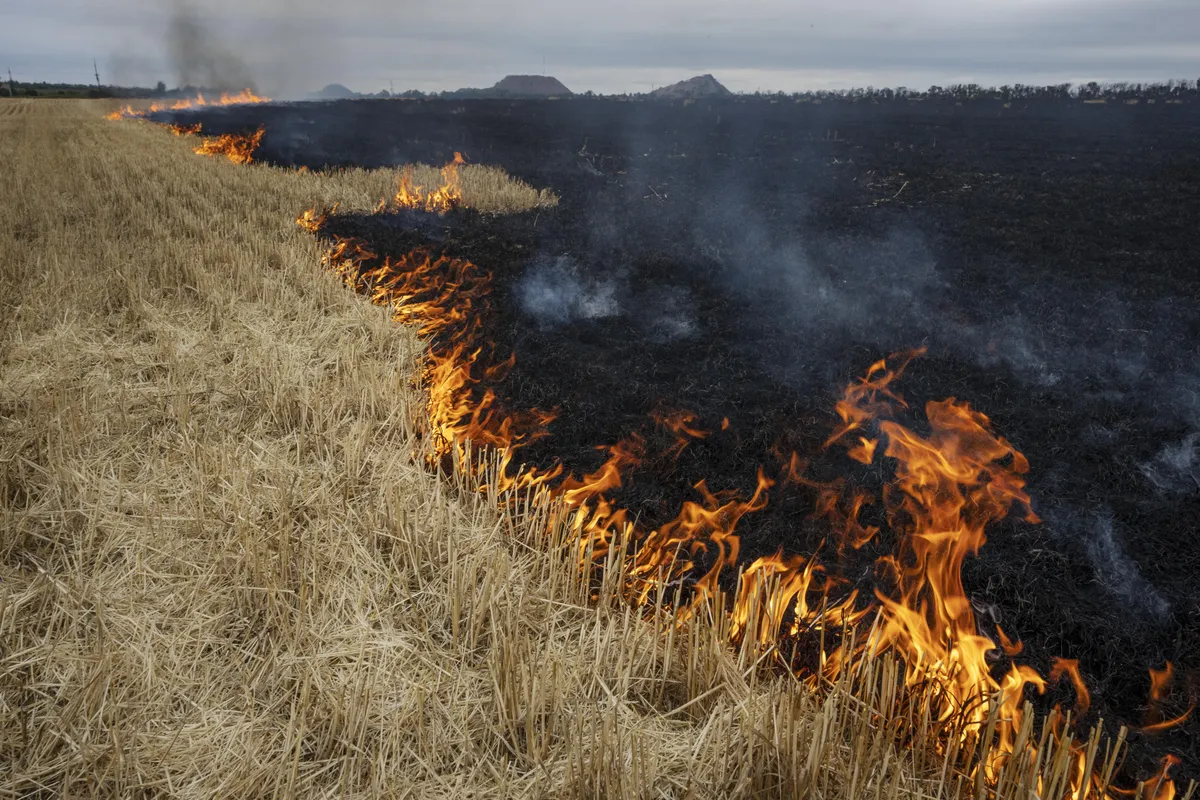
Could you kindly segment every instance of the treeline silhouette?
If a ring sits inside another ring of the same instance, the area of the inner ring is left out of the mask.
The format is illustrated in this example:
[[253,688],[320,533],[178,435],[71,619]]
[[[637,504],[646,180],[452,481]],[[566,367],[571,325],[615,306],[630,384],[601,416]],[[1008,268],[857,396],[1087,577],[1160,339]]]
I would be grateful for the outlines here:
[[1038,85],[1017,84],[998,86],[984,86],[972,83],[942,86],[934,85],[923,91],[906,87],[888,88],[873,87],[786,93],[755,92],[754,96],[779,97],[802,101],[841,102],[887,102],[900,101],[967,102],[990,101],[1003,103],[1065,101],[1121,102],[1132,101],[1194,101],[1200,98],[1200,80],[1179,79],[1158,83],[1126,82]]

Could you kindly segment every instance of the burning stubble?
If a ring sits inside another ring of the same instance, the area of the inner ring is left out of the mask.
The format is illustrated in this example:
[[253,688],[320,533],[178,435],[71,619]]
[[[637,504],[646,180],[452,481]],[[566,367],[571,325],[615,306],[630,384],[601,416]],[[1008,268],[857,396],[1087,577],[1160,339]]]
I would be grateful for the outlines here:
[[[1100,588],[1135,612],[1122,618],[1121,626],[1133,632],[1147,615],[1160,624],[1170,617],[1171,606],[1120,543],[1146,522],[1134,515],[1160,513],[1164,499],[1189,497],[1200,491],[1200,423],[1194,386],[1200,385],[1183,351],[1173,343],[1188,340],[1176,313],[1156,306],[1138,307],[1111,292],[1075,289],[1067,278],[1043,277],[1035,289],[998,270],[977,286],[958,285],[938,267],[939,257],[918,230],[893,226],[881,237],[835,238],[813,234],[774,235],[759,213],[730,199],[710,209],[694,232],[700,248],[719,254],[720,274],[729,290],[750,300],[755,314],[747,316],[745,355],[762,360],[777,376],[801,390],[829,381],[828,367],[843,347],[863,344],[882,349],[896,342],[927,345],[933,355],[969,362],[989,372],[1003,374],[1011,392],[1055,404],[1060,423],[1079,427],[1078,459],[1093,463],[1115,462],[1126,477],[1121,493],[1137,499],[1124,518],[1091,514],[1083,498],[1096,492],[1090,472],[1067,469],[1062,453],[1032,451],[1041,471],[1030,479],[1036,497],[1065,504],[1042,528],[1050,540],[1079,550]],[[758,343],[773,338],[792,342],[794,346],[769,351]],[[1131,463],[1126,453],[1150,447],[1154,455]],[[1105,425],[1101,420],[1138,419]]]
[[[880,331],[895,333],[928,330],[938,331],[938,326],[948,314],[940,313],[912,314],[912,308],[922,311],[937,310],[938,306],[917,290],[877,267],[887,259],[875,258],[862,259],[869,265],[862,270],[857,285],[842,290],[832,278],[836,273],[822,265],[821,270],[813,267],[821,259],[813,255],[822,252],[818,246],[803,249],[786,244],[782,246],[758,248],[758,258],[765,257],[774,272],[759,273],[759,282],[776,288],[775,293],[794,298],[798,294],[810,302],[803,317],[811,321],[800,329],[808,331],[824,328],[833,332],[827,341],[834,345],[855,337],[880,336]],[[988,420],[972,411],[964,404],[956,404],[952,398],[939,405],[930,405],[929,421],[935,430],[935,438],[927,441],[893,425],[888,429],[889,421],[879,421],[889,440],[887,458],[899,458],[903,450],[916,467],[912,475],[928,470],[923,459],[915,457],[928,450],[959,452],[956,447],[947,448],[941,445],[957,437],[966,437],[965,441],[988,445],[990,435]],[[1131,586],[1138,573],[1116,542],[1111,525],[1106,528],[1102,525],[1096,533],[1098,546],[1089,551],[1089,559],[1099,572],[1115,582],[1123,582]],[[918,672],[923,671],[922,662],[932,665],[947,663],[946,654],[923,643],[914,644],[915,639],[942,641],[940,636],[914,636],[923,621],[897,614],[897,619],[903,619],[903,625],[896,630],[893,642],[899,650],[910,651],[908,660],[919,667]],[[543,310],[544,314],[553,317],[556,324],[563,324],[572,319],[587,319],[591,304],[587,298],[580,300],[582,280],[576,275],[574,282],[576,291],[556,292],[555,287],[541,286],[542,298],[550,297],[549,311]],[[938,595],[946,588],[914,581],[922,576],[907,573],[902,567],[903,559],[895,565],[896,591],[910,599],[928,592]],[[931,483],[922,479],[913,481],[911,491],[905,489],[915,504],[901,509],[914,520],[926,514],[926,505],[938,513],[930,513],[931,519],[941,514],[934,497],[923,499],[922,490]],[[873,463],[878,439],[862,440],[856,444],[851,442],[850,458],[865,464]],[[758,560],[747,569],[747,574],[756,574],[755,569],[764,574],[791,574],[792,565],[766,558]],[[459,418],[475,425],[492,414],[494,409],[479,405],[473,410],[468,402],[461,407],[455,406],[455,413],[462,412]],[[1022,456],[1001,440],[997,440],[1001,446],[996,451],[996,458],[1013,460],[1013,472],[1024,473],[1027,467]],[[842,258],[853,262],[862,256],[864,242],[868,254],[876,239],[860,238],[850,242],[854,247],[842,249]],[[629,447],[614,445],[609,465],[625,464],[637,458],[631,443]],[[718,563],[737,559],[736,542],[726,535],[721,541]],[[463,376],[462,370],[449,369],[443,374],[430,373],[432,385],[449,385]],[[759,510],[759,496],[771,484],[760,475],[758,490],[751,501],[739,505],[737,511]],[[452,417],[444,417],[441,431],[443,440],[460,433],[474,440],[474,431],[455,431]],[[958,611],[945,623],[957,630],[968,631],[972,629],[971,620]],[[965,329],[974,324],[985,330],[981,324],[972,323],[971,315],[960,310],[947,327],[960,326]],[[602,471],[594,474],[595,481],[586,481],[571,491],[577,493],[589,485],[593,500],[605,475]],[[949,350],[953,343],[944,330],[936,335],[937,342]],[[699,511],[706,512],[716,509],[716,496],[707,495],[705,505]],[[962,483],[962,477],[973,478],[979,469],[972,467],[958,475],[954,483]],[[1125,369],[1120,359],[1101,363],[1110,364],[1129,375],[1137,371]],[[1023,484],[1013,475],[1011,483],[1016,497]],[[940,517],[930,530],[950,530]],[[1037,683],[1032,674],[1018,674],[1019,681]],[[961,586],[950,586],[956,599],[962,594]],[[874,401],[859,410],[873,412]],[[979,501],[973,500],[966,507],[980,508]],[[839,253],[836,247],[825,247],[824,252]],[[970,352],[970,346],[960,346],[957,352]],[[939,496],[952,494],[949,486],[946,491],[934,493]],[[864,321],[856,320],[856,313],[869,317]],[[758,290],[765,295],[771,295],[772,288]],[[461,360],[466,350],[453,355]],[[1043,381],[1052,388],[1058,381]],[[896,306],[909,310],[894,313]],[[912,326],[906,329],[897,319],[902,323],[911,322]],[[408,267],[402,267],[401,272],[413,271]],[[920,539],[932,541],[932,537],[925,536]],[[453,366],[452,359],[447,359],[446,364]],[[856,406],[851,405],[846,408],[852,412]],[[907,601],[904,608],[914,608]],[[731,540],[735,549],[728,550]],[[896,237],[883,237],[885,242]],[[986,321],[989,316],[978,317]],[[483,437],[477,437],[482,441],[489,441]],[[1094,308],[1090,312],[1094,318]]]

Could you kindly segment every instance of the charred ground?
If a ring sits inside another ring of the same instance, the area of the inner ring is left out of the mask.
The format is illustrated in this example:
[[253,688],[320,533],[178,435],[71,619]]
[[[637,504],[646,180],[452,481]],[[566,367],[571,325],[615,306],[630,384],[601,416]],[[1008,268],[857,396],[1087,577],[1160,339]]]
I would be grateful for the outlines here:
[[[561,102],[357,102],[214,109],[196,115],[208,134],[266,128],[259,159],[308,168],[448,161],[456,150],[561,195],[559,207],[501,219],[466,212],[335,217],[327,232],[362,237],[380,254],[400,255],[421,244],[476,262],[494,274],[493,304],[485,327],[498,352],[515,352],[515,368],[496,388],[510,408],[558,408],[550,436],[522,450],[525,461],[591,471],[604,459],[598,448],[640,431],[653,455],[674,440],[650,419],[653,412],[690,409],[709,436],[691,441],[676,458],[650,456],[617,497],[649,524],[672,518],[700,478],[713,490],[752,490],[758,465],[774,475],[792,450],[811,460],[810,475],[879,484],[886,476],[820,450],[834,423],[833,402],[847,382],[890,351],[927,346],[900,385],[912,408],[952,395],[980,409],[1031,462],[1029,489],[1043,524],[1009,521],[997,527],[964,576],[982,628],[990,636],[996,623],[1025,642],[1027,660],[1046,674],[1052,656],[1078,658],[1094,702],[1084,721],[1142,725],[1147,711],[1148,669],[1173,661],[1179,677],[1162,713],[1183,713],[1200,690],[1200,381],[1200,107],[1193,105],[880,105],[832,107],[739,99],[674,105],[575,99]],[[768,506],[738,527],[746,560],[778,549],[812,553],[828,535],[804,486],[774,486]],[[1183,755],[1185,778],[1200,768],[1200,724],[1195,720],[1155,738],[1134,734],[1130,773],[1145,775],[1166,749]],[[872,552],[847,560],[846,576],[869,588]],[[1062,684],[1038,702],[1071,704],[1073,690]]]

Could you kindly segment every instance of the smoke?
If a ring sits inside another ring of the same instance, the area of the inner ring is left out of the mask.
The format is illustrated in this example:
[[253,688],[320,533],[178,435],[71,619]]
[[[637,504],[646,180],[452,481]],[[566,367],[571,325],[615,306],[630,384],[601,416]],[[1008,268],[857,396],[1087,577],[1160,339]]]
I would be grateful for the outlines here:
[[[519,308],[544,328],[554,328],[576,323],[620,318],[653,341],[661,343],[690,337],[698,331],[693,300],[688,290],[677,286],[641,285],[623,273],[610,277],[586,276],[581,266],[566,255],[534,261],[514,286]],[[637,291],[630,289],[631,282],[640,285]]]
[[1133,617],[1144,621],[1147,616],[1160,623],[1170,615],[1172,607],[1155,586],[1143,577],[1136,562],[1127,553],[1123,543],[1126,533],[1109,508],[1101,507],[1087,513],[1065,505],[1049,512],[1044,521],[1052,537],[1064,544],[1081,549],[1095,577],[1094,585],[1117,601],[1112,607],[1126,610]]
[[644,292],[640,298],[640,320],[644,329],[651,340],[657,343],[689,338],[698,332],[698,325],[693,308],[693,300],[687,291],[679,287],[654,287]]
[[[731,199],[701,210],[694,220],[693,235],[697,250],[717,262],[714,271],[718,283],[752,309],[745,320],[745,346],[786,382],[801,387],[834,378],[824,374],[849,344],[869,345],[882,353],[951,338],[946,334],[952,326],[948,286],[924,237],[914,227],[894,226],[877,237],[812,234],[794,230],[780,233],[752,207]],[[786,342],[786,346],[767,349],[767,342]]]
[[1186,493],[1200,490],[1200,432],[1192,432],[1183,438],[1181,442],[1165,444],[1152,460],[1143,463],[1139,466],[1142,472],[1160,491],[1174,493]]
[[1158,619],[1165,617],[1170,611],[1170,604],[1141,575],[1137,566],[1124,551],[1116,536],[1116,525],[1111,513],[1101,513],[1094,517],[1093,534],[1086,543],[1086,550],[1101,584],[1123,601],[1133,606],[1142,608]]
[[176,2],[174,13],[168,24],[167,39],[169,58],[180,86],[197,86],[215,90],[235,92],[246,88],[257,89],[251,71],[244,61],[218,38],[211,29],[201,21],[192,7],[185,2]]
[[549,261],[535,262],[517,284],[516,289],[520,306],[523,312],[533,317],[544,327],[561,326],[575,321],[596,319],[615,316],[620,313],[617,297],[617,285],[611,282],[582,277],[578,268],[568,257],[561,256]]
[[151,85],[160,80],[171,86],[189,86],[217,91],[236,92],[248,88],[275,99],[295,99],[338,79],[342,54],[348,50],[342,41],[341,22],[328,4],[312,0],[173,0],[169,3],[140,0],[140,14],[131,17],[126,10],[96,10],[96,20],[122,32],[116,50],[107,60],[108,70],[117,81]]
[[[812,232],[802,217],[788,230],[771,221],[733,186],[721,201],[696,211],[692,231],[695,249],[718,262],[716,273],[729,291],[749,302],[748,339],[759,341],[782,338],[794,344],[770,364],[792,383],[806,383],[849,345],[868,345],[883,353],[922,345],[990,371],[1001,369],[1030,391],[1069,392],[1077,405],[1152,407],[1156,417],[1196,430],[1196,438],[1164,443],[1164,453],[1147,470],[1158,484],[1195,488],[1195,443],[1200,437],[1200,379],[1188,362],[1195,357],[1192,328],[1200,322],[1195,312],[1183,313],[1169,301],[1135,303],[1116,288],[1081,287],[1069,277],[1046,271],[1030,282],[1019,277],[1029,272],[992,265],[986,270],[971,263],[942,268],[935,246],[912,224],[895,223],[876,233],[851,236]],[[768,351],[758,346],[754,350],[768,358]]]

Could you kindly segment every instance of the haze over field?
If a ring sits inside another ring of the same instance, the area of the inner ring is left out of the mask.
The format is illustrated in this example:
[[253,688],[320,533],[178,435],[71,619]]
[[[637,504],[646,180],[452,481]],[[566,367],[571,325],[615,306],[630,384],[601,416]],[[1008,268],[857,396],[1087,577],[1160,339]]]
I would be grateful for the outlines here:
[[796,3],[782,0],[735,5],[721,0],[615,0],[602,4],[568,0],[550,5],[529,0],[498,4],[467,0],[420,4],[357,0],[332,5],[314,0],[211,0],[189,6],[145,0],[113,0],[102,5],[86,0],[7,0],[0,49],[18,80],[91,81],[92,57],[99,59],[103,83],[140,84],[198,82],[210,68],[245,72],[259,88],[278,96],[299,95],[336,80],[358,91],[421,89],[427,91],[490,85],[506,74],[548,71],[575,91],[639,92],[709,71],[733,91],[788,91],[870,85],[922,87],[960,82],[1041,84],[1098,80],[1157,81],[1200,76],[1200,4],[1188,0],[989,0],[968,4],[950,0],[914,0],[903,5],[881,0],[851,0],[837,4]]

